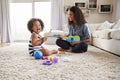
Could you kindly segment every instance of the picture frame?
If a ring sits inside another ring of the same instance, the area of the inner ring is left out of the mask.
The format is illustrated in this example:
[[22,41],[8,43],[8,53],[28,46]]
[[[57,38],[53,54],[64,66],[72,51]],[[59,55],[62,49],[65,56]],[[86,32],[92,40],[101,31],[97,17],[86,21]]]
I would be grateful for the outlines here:
[[75,6],[79,7],[80,8],[86,8],[86,3],[84,2],[75,2]]
[[112,13],[112,5],[110,4],[101,4],[103,5],[99,5],[99,13]]
[[88,9],[97,9],[97,0],[89,0],[88,3]]

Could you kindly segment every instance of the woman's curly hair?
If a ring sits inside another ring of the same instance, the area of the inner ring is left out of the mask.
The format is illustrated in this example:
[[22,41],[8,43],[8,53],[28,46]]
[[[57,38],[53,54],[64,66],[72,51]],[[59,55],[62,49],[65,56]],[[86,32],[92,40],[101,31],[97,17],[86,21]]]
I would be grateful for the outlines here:
[[[76,6],[74,6],[68,9],[68,11],[70,11],[74,13],[74,17],[77,23],[77,25],[81,26],[82,24],[86,23],[86,21],[82,12],[80,8]],[[73,21],[69,21],[68,19],[68,23],[69,25],[73,24]]]

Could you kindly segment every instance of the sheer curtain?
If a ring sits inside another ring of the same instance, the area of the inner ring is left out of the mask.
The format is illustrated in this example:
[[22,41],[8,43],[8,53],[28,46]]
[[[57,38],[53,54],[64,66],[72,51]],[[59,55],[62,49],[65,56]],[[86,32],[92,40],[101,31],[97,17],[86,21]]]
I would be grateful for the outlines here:
[[11,42],[12,40],[11,36],[9,35],[11,35],[10,22],[9,18],[10,20],[9,15],[9,0],[0,0],[0,33],[2,37],[2,42]]
[[65,21],[64,7],[64,0],[51,0],[51,29],[54,30],[63,30],[64,29]]

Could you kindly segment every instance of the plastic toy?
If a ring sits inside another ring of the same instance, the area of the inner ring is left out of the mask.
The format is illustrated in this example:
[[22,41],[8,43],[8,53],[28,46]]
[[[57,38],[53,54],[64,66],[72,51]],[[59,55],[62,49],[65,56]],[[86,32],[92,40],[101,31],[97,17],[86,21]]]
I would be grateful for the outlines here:
[[52,62],[55,63],[59,62],[58,61],[58,58],[56,57],[54,57]]
[[49,58],[50,61],[53,61],[53,57],[51,55]]
[[47,59],[54,63],[57,63],[58,62],[58,58],[54,56],[54,57],[51,56]]
[[58,38],[58,34],[54,34],[53,37]]
[[80,42],[80,36],[76,36],[78,35],[74,36],[68,36],[68,37],[67,41],[70,42]]
[[64,57],[63,60],[65,62],[70,62],[72,60],[70,58],[66,57]]
[[54,57],[50,56],[48,60],[43,61],[43,65],[50,65],[54,63],[57,63],[58,62],[58,58],[56,57]]
[[38,50],[34,52],[34,55],[35,59],[41,59],[43,55],[44,54],[40,51]]
[[45,60],[47,61],[43,61],[43,65],[51,65],[53,63],[49,60]]
[[42,56],[42,60],[43,60],[47,59],[47,56]]

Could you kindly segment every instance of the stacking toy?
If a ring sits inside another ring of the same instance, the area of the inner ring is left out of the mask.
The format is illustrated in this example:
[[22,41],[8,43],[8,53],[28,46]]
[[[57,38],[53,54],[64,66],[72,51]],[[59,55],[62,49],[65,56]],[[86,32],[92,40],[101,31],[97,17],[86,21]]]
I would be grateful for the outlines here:
[[55,63],[59,62],[58,61],[58,58],[56,57],[54,57],[52,62]]
[[58,58],[57,57],[53,57],[51,56],[47,59],[49,60],[44,60],[43,63],[43,65],[49,65],[54,64],[58,62]]

